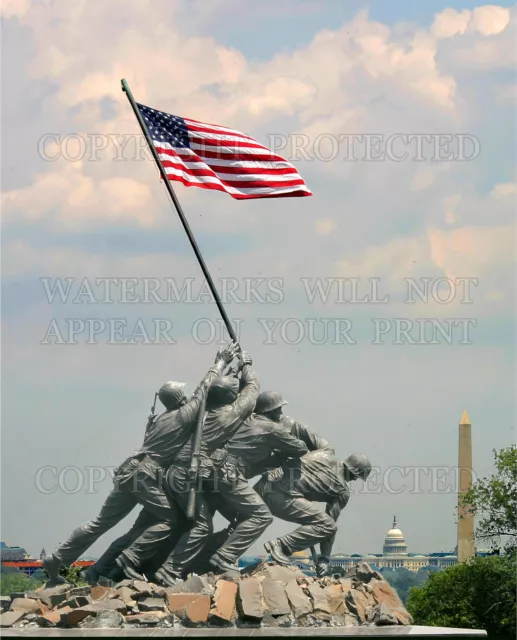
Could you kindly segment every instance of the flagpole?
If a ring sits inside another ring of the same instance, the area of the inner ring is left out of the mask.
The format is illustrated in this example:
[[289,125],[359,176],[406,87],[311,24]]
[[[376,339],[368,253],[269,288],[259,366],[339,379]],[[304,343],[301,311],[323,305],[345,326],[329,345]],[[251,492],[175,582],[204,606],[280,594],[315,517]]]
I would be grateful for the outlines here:
[[201,268],[231,339],[236,342],[238,341],[214,284],[205,262],[177,197],[158,155],[148,131],[147,127],[139,111],[126,80],[122,78],[121,82],[123,91],[125,92],[141,128],[165,184],[166,188],[173,203]]
[[[207,267],[200,250],[194,237],[178,199],[174,191],[156,150],[153,144],[146,125],[139,111],[127,82],[124,78],[121,81],[122,89],[126,94],[135,115],[138,121],[165,184],[166,188],[173,203],[190,242],[215,301],[230,337],[233,341],[238,342],[237,338],[219,296]],[[313,560],[317,566],[316,558],[317,558],[315,547],[311,546]]]

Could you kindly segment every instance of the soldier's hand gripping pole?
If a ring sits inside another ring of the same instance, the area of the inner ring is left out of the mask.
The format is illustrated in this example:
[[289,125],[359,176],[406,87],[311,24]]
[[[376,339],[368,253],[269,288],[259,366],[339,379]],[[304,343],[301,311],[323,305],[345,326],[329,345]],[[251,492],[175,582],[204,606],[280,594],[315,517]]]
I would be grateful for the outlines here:
[[157,399],[159,395],[157,391],[154,396],[154,400],[153,404],[151,408],[151,412],[148,418],[148,427],[151,424],[155,416],[155,411]]
[[205,413],[208,390],[207,388],[203,395],[200,405],[193,442],[191,461],[189,471],[189,478],[190,486],[187,510],[187,518],[194,521],[195,517],[196,491],[198,482],[200,455]]
[[315,546],[311,546],[310,549],[312,557],[312,558],[315,568],[316,571],[319,565],[319,558],[315,548]]

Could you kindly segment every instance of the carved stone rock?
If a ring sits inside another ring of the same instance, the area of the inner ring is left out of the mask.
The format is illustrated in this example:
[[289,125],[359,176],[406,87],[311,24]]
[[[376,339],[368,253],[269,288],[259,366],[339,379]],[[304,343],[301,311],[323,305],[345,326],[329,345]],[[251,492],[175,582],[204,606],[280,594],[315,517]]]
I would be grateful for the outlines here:
[[[171,614],[155,611],[151,613],[146,613],[134,614],[126,616],[125,619],[126,624],[145,627],[146,626],[156,626],[171,617],[174,619]],[[171,627],[173,623],[171,620]]]
[[219,622],[219,621],[227,623],[232,621],[235,613],[236,596],[238,588],[236,583],[225,580],[219,580],[216,585],[216,588],[214,596],[214,604],[210,612],[210,619],[214,622]]
[[253,621],[260,621],[264,615],[264,609],[262,599],[262,592],[261,585],[258,579],[253,577],[251,577],[241,581],[239,585],[238,600],[239,612],[243,618]]
[[81,626],[88,629],[95,628],[104,628],[108,629],[121,627],[124,622],[124,618],[118,611],[108,611],[101,611],[96,617],[89,617],[85,619]]
[[395,590],[384,580],[378,580],[374,578],[369,582],[373,589],[373,597],[377,604],[385,604],[393,613],[399,624],[406,625],[412,624],[413,621],[411,616],[403,604]]
[[327,598],[328,607],[331,614],[344,614],[346,609],[341,584],[333,584],[326,586],[324,590]]
[[311,583],[308,588],[313,604],[314,612],[317,613],[322,613],[330,616],[331,611],[330,610],[325,592],[319,584]]
[[307,595],[305,595],[301,587],[298,585],[296,580],[292,580],[285,586],[285,591],[293,612],[295,619],[298,619],[308,614],[312,613],[313,609],[312,603]]
[[10,607],[11,611],[18,611],[28,613],[36,613],[38,614],[42,612],[41,608],[41,604],[37,600],[26,598],[15,598],[12,602]]
[[163,598],[155,598],[147,597],[138,601],[138,606],[139,610],[143,612],[160,611],[166,611],[167,606]]
[[187,594],[168,594],[167,601],[168,610],[180,618],[196,623],[207,619],[211,601],[210,596],[203,594],[196,594],[191,593]]
[[20,611],[10,611],[0,614],[0,628],[8,628],[13,626],[24,618],[26,612]]
[[[81,622],[86,618],[90,616],[96,616],[98,612],[96,608],[91,605],[87,605],[79,608],[71,609],[70,611],[63,614],[61,619],[65,626],[73,626],[77,625]],[[58,611],[51,613],[59,613],[59,609]],[[56,623],[60,621],[60,620],[57,620]]]
[[[113,587],[103,586],[74,588],[69,585],[27,593],[25,598],[11,598],[8,605],[24,611],[7,611],[0,615],[0,625],[31,629],[39,627],[92,628],[110,628],[114,626],[158,627],[169,628],[175,624],[185,627],[247,625],[268,627],[319,627],[409,625],[413,621],[396,592],[385,580],[377,578],[367,565],[358,572],[356,566],[348,578],[310,578],[294,567],[276,567],[270,564],[251,576],[236,576],[231,582],[220,575],[193,576],[169,589],[141,581],[125,581]],[[367,582],[359,581],[359,573]],[[189,592],[174,592],[188,588]]]
[[273,616],[279,616],[291,614],[291,611],[287,597],[282,583],[276,581],[271,578],[265,578],[262,582],[262,588],[266,611]]

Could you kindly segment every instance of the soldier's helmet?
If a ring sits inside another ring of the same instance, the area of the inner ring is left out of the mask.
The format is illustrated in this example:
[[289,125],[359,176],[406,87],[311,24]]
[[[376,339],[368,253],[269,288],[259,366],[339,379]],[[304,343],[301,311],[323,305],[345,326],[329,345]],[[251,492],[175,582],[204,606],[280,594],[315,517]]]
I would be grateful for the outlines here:
[[370,460],[366,456],[362,454],[351,454],[344,462],[344,464],[351,473],[356,477],[366,481],[371,471],[372,467]]
[[208,404],[212,407],[222,406],[234,402],[238,396],[239,390],[239,381],[237,378],[230,376],[220,376],[211,383],[207,399]]
[[183,390],[187,383],[182,383],[169,381],[163,384],[159,389],[158,396],[163,405],[169,410],[172,410],[180,406],[185,399],[186,401],[186,396]]
[[282,397],[280,393],[272,391],[265,391],[260,393],[257,399],[255,409],[255,413],[260,414],[267,413],[287,404],[289,404]]

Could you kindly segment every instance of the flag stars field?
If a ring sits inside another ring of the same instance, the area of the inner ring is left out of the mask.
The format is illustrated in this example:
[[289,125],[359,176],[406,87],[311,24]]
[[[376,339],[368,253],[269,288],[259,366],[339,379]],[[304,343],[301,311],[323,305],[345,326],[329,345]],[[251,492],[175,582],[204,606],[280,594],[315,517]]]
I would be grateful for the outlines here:
[[252,138],[238,131],[221,126],[209,124],[154,110],[144,105],[136,103],[149,132],[153,144],[169,180],[176,180],[187,186],[223,191],[237,199],[272,197],[282,197],[308,196],[312,194],[294,166]]

